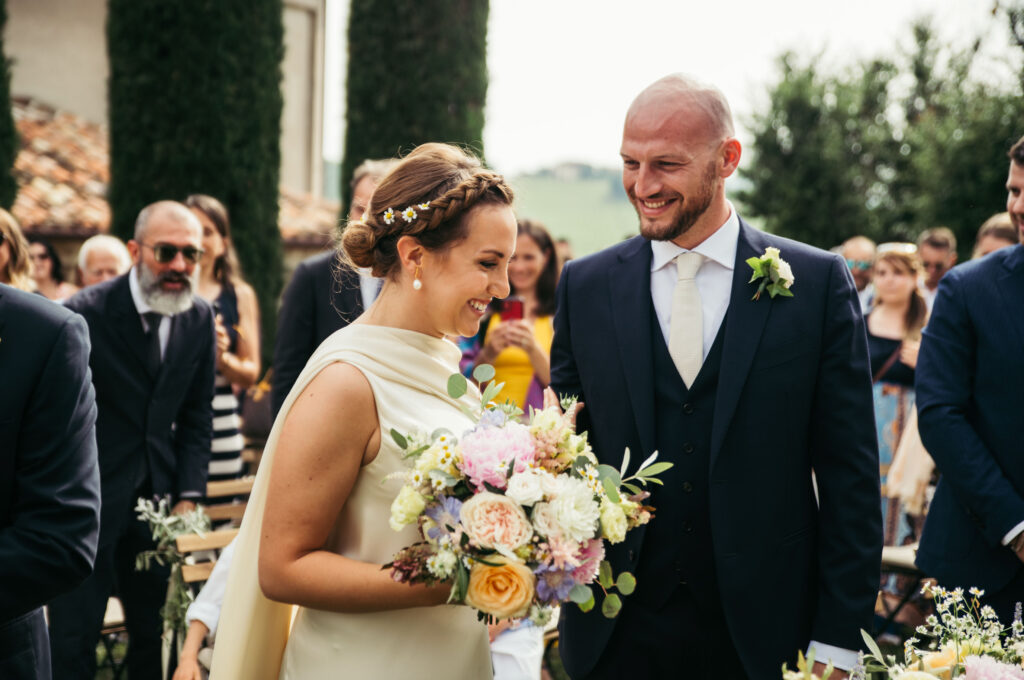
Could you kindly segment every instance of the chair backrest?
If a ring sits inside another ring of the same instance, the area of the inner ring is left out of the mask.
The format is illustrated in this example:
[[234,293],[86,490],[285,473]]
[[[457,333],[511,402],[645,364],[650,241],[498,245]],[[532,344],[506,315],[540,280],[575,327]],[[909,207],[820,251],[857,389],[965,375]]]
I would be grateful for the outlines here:
[[186,557],[186,563],[182,565],[182,578],[187,583],[196,583],[206,581],[213,570],[219,551],[228,545],[238,534],[238,528],[208,532],[204,534],[187,534],[180,536],[176,539],[177,551]]
[[246,500],[237,500],[241,497],[247,499],[252,489],[255,477],[247,477],[239,479],[215,482],[209,482],[207,486],[207,499],[226,499],[226,502],[209,504],[204,506],[204,510],[211,521],[217,522],[228,520],[235,522],[240,522],[246,507]]

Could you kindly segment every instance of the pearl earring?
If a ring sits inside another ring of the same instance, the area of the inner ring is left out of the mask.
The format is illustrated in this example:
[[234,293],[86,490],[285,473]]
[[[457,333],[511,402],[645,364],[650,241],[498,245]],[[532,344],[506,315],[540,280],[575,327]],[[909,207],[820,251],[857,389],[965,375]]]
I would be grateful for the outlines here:
[[413,284],[412,285],[413,289],[418,291],[422,289],[422,283],[419,278],[420,272],[420,268],[421,267],[417,266],[415,271]]

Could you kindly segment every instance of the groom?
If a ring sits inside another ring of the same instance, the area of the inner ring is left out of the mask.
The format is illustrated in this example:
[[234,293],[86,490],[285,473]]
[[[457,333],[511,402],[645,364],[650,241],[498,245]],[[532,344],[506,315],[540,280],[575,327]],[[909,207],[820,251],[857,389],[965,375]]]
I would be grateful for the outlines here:
[[[552,384],[558,394],[578,394],[585,405],[579,419],[601,461],[618,469],[626,446],[632,451],[630,472],[651,453],[674,463],[648,501],[657,509],[653,521],[607,551],[615,573],[631,571],[639,581],[616,620],[603,618],[599,605],[586,615],[573,605],[563,608],[559,642],[565,667],[573,678],[778,678],[781,664],[812,644],[817,659],[850,669],[861,643],[859,629],[870,629],[878,584],[881,548],[879,472],[865,331],[856,290],[842,259],[797,242],[758,232],[741,220],[725,196],[724,182],[737,168],[741,154],[727,101],[717,89],[675,74],[653,84],[638,96],[627,113],[621,150],[624,186],[640,218],[640,236],[566,265],[560,281],[552,354]],[[764,255],[767,247],[776,247],[793,272],[792,297],[759,295],[747,259]]]

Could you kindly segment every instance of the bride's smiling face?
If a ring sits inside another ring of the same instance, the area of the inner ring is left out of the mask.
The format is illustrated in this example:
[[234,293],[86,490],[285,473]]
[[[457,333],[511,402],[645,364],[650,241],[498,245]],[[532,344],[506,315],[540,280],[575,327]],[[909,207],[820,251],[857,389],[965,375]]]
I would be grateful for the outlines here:
[[485,205],[471,209],[465,216],[467,223],[467,237],[445,251],[424,253],[420,275],[422,289],[412,293],[422,295],[430,325],[437,333],[452,336],[473,336],[478,332],[480,323],[492,298],[505,298],[510,292],[507,271],[509,261],[515,249],[517,224],[513,211],[508,205]]

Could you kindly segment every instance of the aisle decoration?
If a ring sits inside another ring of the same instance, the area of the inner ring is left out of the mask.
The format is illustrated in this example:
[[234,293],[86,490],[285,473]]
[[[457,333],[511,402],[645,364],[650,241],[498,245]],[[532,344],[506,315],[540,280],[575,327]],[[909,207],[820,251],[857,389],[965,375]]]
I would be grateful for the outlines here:
[[[615,577],[605,556],[604,541],[623,542],[628,531],[651,520],[654,508],[644,504],[650,493],[643,489],[673,464],[656,461],[657,452],[642,463],[636,473],[627,477],[630,456],[627,448],[620,471],[597,462],[585,435],[574,432],[575,399],[563,399],[562,406],[530,411],[527,422],[521,422],[522,410],[510,403],[494,403],[504,384],[493,382],[494,368],[483,364],[472,375],[484,387],[479,409],[461,408],[477,425],[459,436],[442,428],[430,433],[390,433],[410,464],[409,470],[391,476],[404,482],[391,507],[390,526],[397,531],[415,523],[424,539],[398,552],[385,567],[397,582],[433,584],[451,582],[450,603],[464,603],[476,609],[480,618],[491,621],[529,617],[536,624],[545,625],[555,606],[572,600],[585,612],[595,607],[594,583],[603,594],[601,612],[611,619],[622,607],[621,596],[634,592],[636,578],[625,572]],[[448,394],[459,400],[469,388],[465,377],[458,373],[449,377]]]

